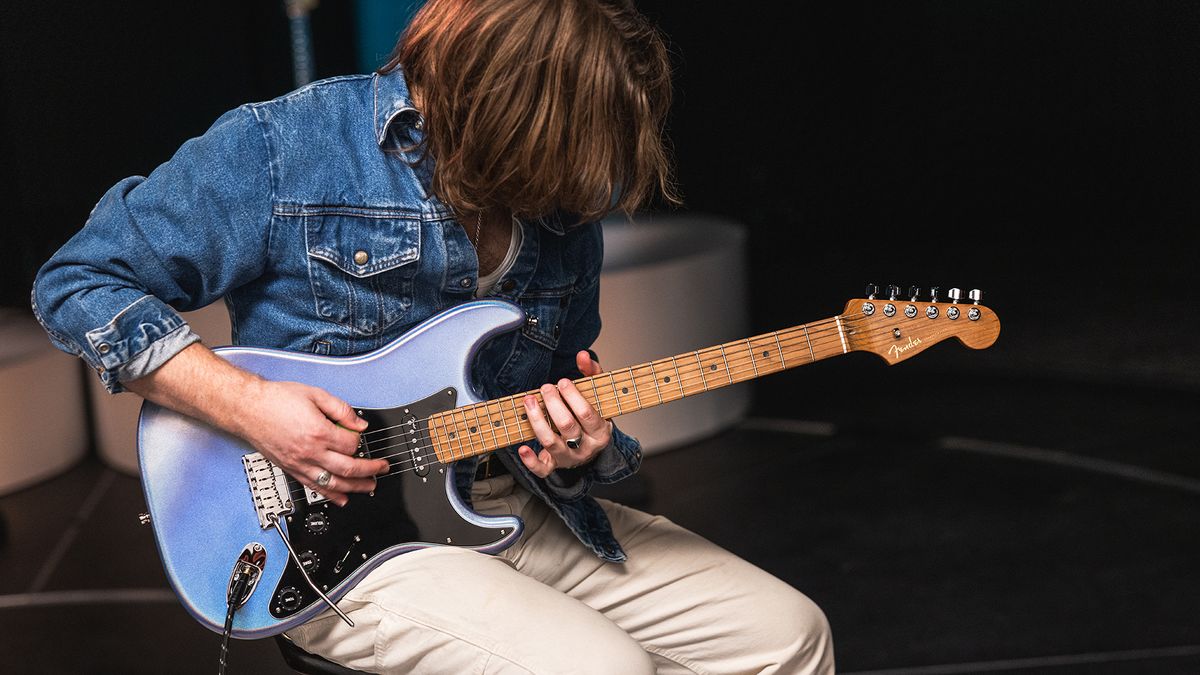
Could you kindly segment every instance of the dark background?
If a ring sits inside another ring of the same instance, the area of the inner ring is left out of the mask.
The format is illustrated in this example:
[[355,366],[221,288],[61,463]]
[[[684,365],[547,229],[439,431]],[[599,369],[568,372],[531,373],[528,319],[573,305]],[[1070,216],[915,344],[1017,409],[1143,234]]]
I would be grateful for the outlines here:
[[[833,314],[866,283],[979,288],[1003,320],[1006,332],[995,350],[967,357],[948,354],[918,368],[997,369],[1020,373],[1195,385],[1200,375],[1183,345],[1195,345],[1196,311],[1188,309],[1200,203],[1196,196],[1200,5],[1189,2],[1019,1],[790,3],[736,7],[728,3],[644,1],[639,4],[669,35],[676,64],[677,95],[670,124],[687,209],[724,215],[748,227],[753,328],[770,330]],[[224,111],[244,102],[271,98],[293,88],[287,27],[280,2],[4,3],[0,33],[5,216],[0,304],[25,307],[36,268],[84,222],[92,205],[109,186],[126,175],[146,174]],[[353,2],[323,2],[313,16],[317,77],[358,72]]]
[[[971,673],[971,663],[1025,657],[1104,653],[1106,661],[1142,662],[1125,670],[1084,665],[1070,672],[1195,672],[1200,668],[1196,520],[1200,465],[1192,424],[1200,403],[1200,365],[1195,280],[1200,72],[1200,2],[949,0],[941,2],[720,3],[643,0],[638,5],[668,33],[676,65],[676,99],[670,123],[686,210],[722,215],[747,227],[752,328],[763,332],[834,314],[867,283],[979,288],[1004,325],[998,344],[982,353],[943,345],[892,370],[857,354],[757,381],[753,416],[832,424],[828,437],[746,425],[688,450],[651,458],[624,497],[687,525],[796,585],[826,608],[846,670],[956,663]],[[125,175],[146,174],[230,107],[283,94],[293,87],[287,28],[280,2],[4,3],[0,8],[0,146],[4,202],[0,305],[25,308],[36,267],[81,226],[99,195]],[[14,649],[53,637],[66,617],[101,665],[60,672],[109,672],[104,664],[137,662],[117,672],[183,671],[180,661],[208,670],[217,642],[170,603],[139,608],[108,622],[105,606],[10,613]],[[118,476],[48,588],[162,585],[147,535],[130,518],[143,505],[135,478]],[[81,493],[111,472],[92,460],[61,479],[1,500],[18,533],[76,517],[63,492]],[[317,77],[359,72],[353,3],[326,0],[313,15]],[[281,667],[272,644],[235,645],[243,672]],[[46,551],[14,547],[0,557],[0,570],[29,571]],[[107,555],[116,540],[143,556],[131,562]],[[964,453],[952,438],[1000,443]],[[732,481],[726,475],[730,451],[742,453]],[[26,588],[21,574],[12,574],[7,592]],[[88,664],[87,651],[63,660]]]

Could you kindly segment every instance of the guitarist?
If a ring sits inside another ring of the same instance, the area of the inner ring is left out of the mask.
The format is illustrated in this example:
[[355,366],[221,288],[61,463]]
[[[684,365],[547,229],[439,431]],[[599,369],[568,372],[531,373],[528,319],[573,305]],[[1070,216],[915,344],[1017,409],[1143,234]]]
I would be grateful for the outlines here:
[[365,424],[345,402],[316,387],[259,379],[212,354],[177,313],[226,299],[235,343],[335,355],[378,349],[436,312],[480,296],[519,303],[531,320],[522,328],[483,347],[472,370],[484,394],[495,397],[541,386],[545,411],[529,396],[524,404],[538,441],[454,465],[459,485],[480,513],[520,515],[528,526],[522,539],[497,557],[454,547],[427,548],[390,559],[364,578],[338,604],[357,624],[350,629],[330,611],[290,632],[291,639],[310,652],[363,671],[427,673],[607,673],[831,673],[833,657],[827,621],[814,602],[776,578],[663,518],[588,496],[591,484],[617,481],[638,470],[641,447],[594,411],[570,380],[601,372],[588,348],[599,333],[598,292],[602,252],[600,219],[615,209],[629,213],[658,196],[677,204],[663,132],[671,91],[669,62],[661,35],[627,0],[429,0],[403,35],[390,61],[375,74],[323,80],[280,98],[233,109],[148,176],[123,179],[103,196],[83,228],[42,267],[33,290],[33,308],[57,347],[84,359],[113,393],[128,390],[239,436],[299,481],[344,506],[349,493],[371,491],[388,462],[352,457]]

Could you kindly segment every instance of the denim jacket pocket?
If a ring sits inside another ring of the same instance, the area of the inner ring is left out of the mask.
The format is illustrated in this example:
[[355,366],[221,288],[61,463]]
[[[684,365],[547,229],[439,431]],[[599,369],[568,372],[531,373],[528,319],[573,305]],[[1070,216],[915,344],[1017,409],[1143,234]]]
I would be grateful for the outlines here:
[[309,213],[304,216],[309,275],[318,315],[350,328],[359,335],[376,335],[402,319],[413,305],[413,280],[418,271],[421,241],[420,219],[400,217],[393,214],[373,214],[369,211],[356,209],[353,213],[336,211]]
[[563,288],[525,291],[516,301],[526,314],[526,319],[510,356],[498,373],[497,379],[502,388],[511,391],[531,389],[542,384],[563,327],[561,323],[566,316],[571,299],[572,288],[568,286]]

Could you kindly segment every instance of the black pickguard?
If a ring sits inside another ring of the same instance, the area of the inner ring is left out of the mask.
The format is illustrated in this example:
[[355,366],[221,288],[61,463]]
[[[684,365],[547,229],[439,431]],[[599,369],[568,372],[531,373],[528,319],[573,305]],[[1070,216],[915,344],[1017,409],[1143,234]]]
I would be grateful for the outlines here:
[[[480,547],[503,538],[505,531],[475,525],[466,521],[455,511],[446,494],[446,474],[453,471],[452,466],[438,463],[433,453],[425,421],[433,414],[456,407],[456,392],[449,388],[421,401],[391,409],[358,409],[369,422],[368,431],[391,429],[397,434],[365,434],[360,456],[389,459],[394,474],[379,477],[373,494],[351,494],[345,508],[326,502],[310,505],[302,499],[296,502],[294,512],[286,516],[290,541],[316,586],[327,592],[380,552],[399,544],[433,544]],[[287,618],[319,600],[293,561],[289,563],[274,592],[270,613],[277,618]]]

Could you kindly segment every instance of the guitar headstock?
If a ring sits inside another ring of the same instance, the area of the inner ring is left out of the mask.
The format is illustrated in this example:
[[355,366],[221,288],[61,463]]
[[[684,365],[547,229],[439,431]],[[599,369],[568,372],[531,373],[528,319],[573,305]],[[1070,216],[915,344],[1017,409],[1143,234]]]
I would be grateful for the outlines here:
[[938,288],[931,288],[927,301],[919,299],[919,288],[911,287],[907,295],[901,295],[897,286],[889,286],[886,294],[880,298],[877,286],[867,286],[867,298],[850,300],[841,318],[849,350],[874,352],[890,364],[899,363],[948,338],[955,338],[971,349],[989,348],[998,338],[1000,323],[995,312],[981,304],[982,292],[977,289],[970,291],[964,303],[960,289],[949,289],[949,302],[939,301]]

